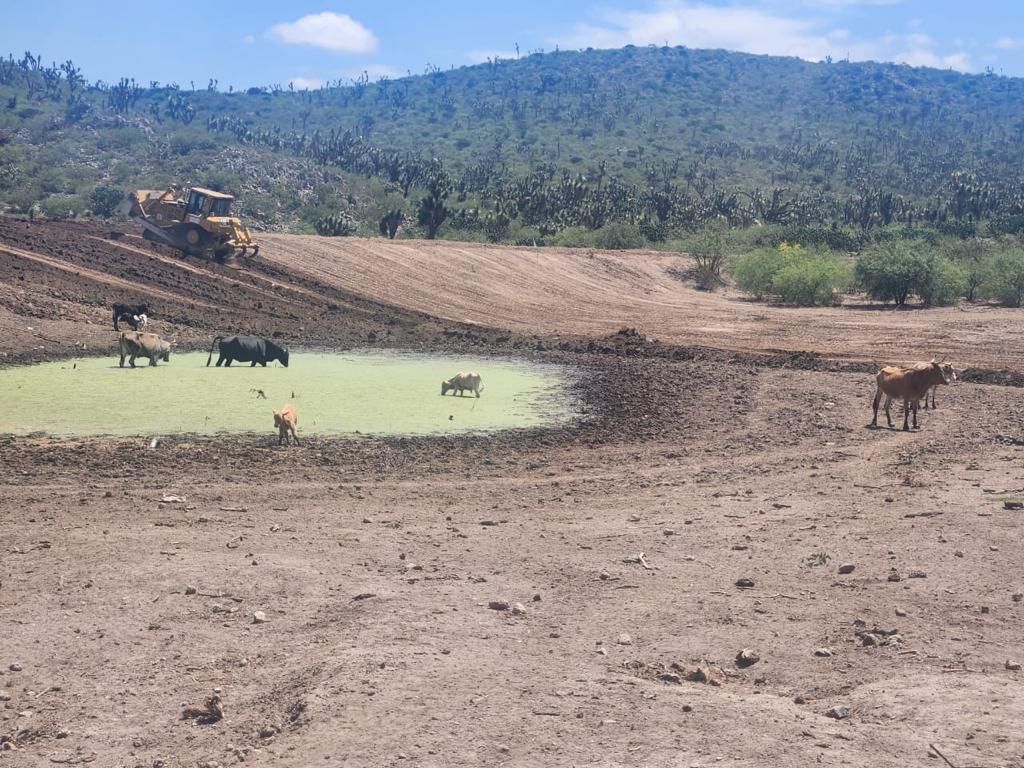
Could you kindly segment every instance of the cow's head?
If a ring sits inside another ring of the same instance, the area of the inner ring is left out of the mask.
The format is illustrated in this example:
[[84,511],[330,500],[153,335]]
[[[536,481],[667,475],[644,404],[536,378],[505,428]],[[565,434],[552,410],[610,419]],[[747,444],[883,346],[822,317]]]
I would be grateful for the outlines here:
[[441,382],[441,395],[444,396],[449,390],[453,390],[454,386],[450,380],[445,380]]
[[280,428],[282,424],[282,420],[280,412],[274,410],[273,414],[274,420],[274,425],[276,428]]
[[289,363],[289,351],[286,349],[282,349],[280,357],[279,356],[280,361],[284,367],[288,367]]
[[949,384],[949,379],[948,379],[942,363],[932,359],[928,369],[928,380],[930,384]]
[[165,362],[169,362],[171,350],[171,343],[163,342],[160,349],[160,355],[161,359]]

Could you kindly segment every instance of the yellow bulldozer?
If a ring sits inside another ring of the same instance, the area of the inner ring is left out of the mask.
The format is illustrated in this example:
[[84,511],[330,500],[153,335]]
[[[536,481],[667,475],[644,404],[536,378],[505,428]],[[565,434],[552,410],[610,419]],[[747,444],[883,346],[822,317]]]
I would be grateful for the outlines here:
[[144,239],[169,246],[188,254],[223,261],[235,255],[256,257],[259,248],[240,219],[231,215],[233,196],[201,187],[193,187],[180,190],[173,186],[165,190],[138,190],[130,193],[117,210],[142,225]]

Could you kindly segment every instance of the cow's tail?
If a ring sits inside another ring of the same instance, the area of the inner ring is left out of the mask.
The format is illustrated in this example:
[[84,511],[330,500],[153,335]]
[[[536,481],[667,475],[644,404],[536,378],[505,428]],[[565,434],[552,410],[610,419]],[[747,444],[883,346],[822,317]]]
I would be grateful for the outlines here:
[[208,358],[206,365],[207,367],[211,364],[213,350],[222,339],[224,337],[218,336],[213,339],[213,341]]
[[478,392],[482,392],[484,389],[484,383],[481,381],[478,388]]

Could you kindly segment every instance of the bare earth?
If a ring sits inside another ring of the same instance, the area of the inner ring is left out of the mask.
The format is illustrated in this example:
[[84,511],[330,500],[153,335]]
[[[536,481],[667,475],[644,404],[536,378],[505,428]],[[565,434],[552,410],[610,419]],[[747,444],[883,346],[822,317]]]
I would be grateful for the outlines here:
[[[291,346],[376,346],[532,356],[576,364],[587,419],[572,428],[461,438],[306,440],[301,448],[278,448],[273,429],[254,436],[115,441],[0,437],[0,743],[0,766],[231,766],[563,766],[1024,766],[1024,672],[1024,608],[1023,511],[1005,508],[1024,497],[1024,404],[1021,393],[1023,313],[991,308],[888,312],[869,307],[798,311],[747,302],[730,293],[702,294],[669,273],[687,265],[680,256],[502,248],[442,243],[267,236],[259,258],[238,270],[177,258],[134,237],[109,242],[102,227],[0,221],[0,363],[114,351],[109,302],[148,299],[158,332],[184,346],[203,347],[216,332],[276,332]],[[972,368],[963,385],[940,389],[938,411],[923,412],[920,432],[869,430],[872,366],[936,355]],[[224,719],[204,725],[180,715],[217,691]],[[747,667],[735,661],[744,648],[760,658]]]

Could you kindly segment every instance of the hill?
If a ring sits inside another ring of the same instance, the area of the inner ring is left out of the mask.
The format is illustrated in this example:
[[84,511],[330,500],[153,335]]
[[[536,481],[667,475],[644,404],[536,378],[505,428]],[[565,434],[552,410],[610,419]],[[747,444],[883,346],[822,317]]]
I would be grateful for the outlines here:
[[429,236],[532,242],[567,242],[618,223],[605,245],[651,243],[718,221],[847,230],[857,237],[889,224],[924,225],[971,235],[981,221],[997,232],[1018,231],[1024,218],[1024,189],[1014,172],[1024,156],[1024,80],[876,63],[825,62],[688,49],[628,47],[620,50],[540,53],[513,60],[370,83],[367,78],[300,92],[274,85],[224,93],[212,79],[206,89],[122,79],[118,84],[88,83],[71,62],[48,67],[32,55],[0,62],[0,200],[16,212],[39,206],[50,217],[110,212],[96,186],[118,190],[187,180],[239,193],[244,213],[266,229],[312,232],[375,234],[384,214],[401,209],[407,232],[416,224]]

